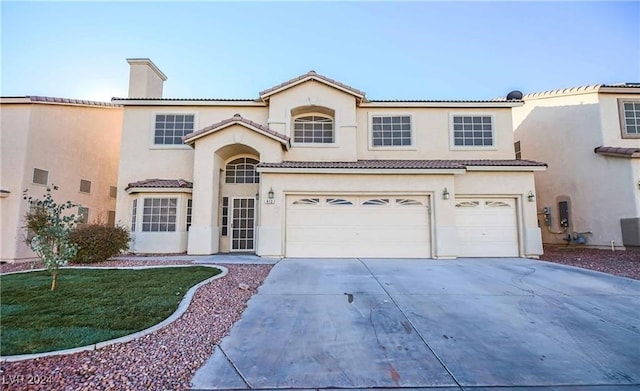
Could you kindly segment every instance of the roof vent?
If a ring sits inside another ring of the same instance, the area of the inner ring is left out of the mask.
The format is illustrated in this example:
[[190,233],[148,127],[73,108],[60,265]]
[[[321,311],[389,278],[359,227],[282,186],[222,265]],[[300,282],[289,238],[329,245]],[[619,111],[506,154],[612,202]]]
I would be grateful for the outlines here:
[[509,100],[520,100],[523,98],[523,94],[521,91],[515,90],[508,93],[506,99]]

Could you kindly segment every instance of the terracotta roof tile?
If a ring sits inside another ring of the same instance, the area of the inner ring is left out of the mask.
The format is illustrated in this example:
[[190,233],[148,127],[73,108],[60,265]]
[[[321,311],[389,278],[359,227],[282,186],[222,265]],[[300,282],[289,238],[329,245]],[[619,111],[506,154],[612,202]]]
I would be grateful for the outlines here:
[[597,154],[619,157],[632,158],[640,158],[640,148],[610,147],[612,146],[599,146],[594,149],[594,152]]
[[41,96],[8,96],[6,97],[0,97],[3,99],[23,99],[31,102],[38,103],[68,104],[81,105],[95,106],[106,107],[122,107],[122,105],[106,102],[87,100],[76,99],[55,97]]
[[468,166],[500,166],[521,167],[525,166],[540,167],[545,167],[546,164],[538,162],[526,160],[359,160],[348,162],[318,162],[296,161],[284,161],[280,163],[260,163],[257,167],[272,168],[315,169],[464,169]]
[[262,97],[280,89],[287,87],[287,86],[296,84],[298,82],[308,78],[310,79],[314,79],[323,81],[327,83],[335,85],[341,88],[351,92],[364,98],[365,92],[361,91],[357,89],[327,77],[317,73],[312,70],[304,74],[297,77],[284,82],[263,91],[258,94]]
[[231,124],[240,123],[253,127],[278,139],[288,147],[290,143],[290,138],[273,130],[268,127],[242,117],[240,114],[235,114],[233,117],[220,121],[197,131],[188,134],[182,137],[185,143],[192,139],[209,132],[213,132],[225,128]]
[[125,190],[132,188],[193,188],[193,183],[182,179],[162,179],[155,178],[151,179],[147,179],[135,182],[129,183]]

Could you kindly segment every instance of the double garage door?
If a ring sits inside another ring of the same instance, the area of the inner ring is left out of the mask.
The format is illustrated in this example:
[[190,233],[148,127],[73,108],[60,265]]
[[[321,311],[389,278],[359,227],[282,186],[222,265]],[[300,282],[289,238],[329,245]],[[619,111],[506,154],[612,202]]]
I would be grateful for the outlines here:
[[426,258],[431,257],[428,196],[387,196],[311,195],[309,196],[288,196],[286,216],[286,256],[291,257],[393,257]]

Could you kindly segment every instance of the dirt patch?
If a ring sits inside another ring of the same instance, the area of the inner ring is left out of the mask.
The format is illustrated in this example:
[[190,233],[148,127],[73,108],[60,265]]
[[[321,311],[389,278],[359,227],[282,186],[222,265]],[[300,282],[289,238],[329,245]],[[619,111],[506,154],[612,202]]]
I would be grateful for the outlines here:
[[573,266],[640,280],[640,250],[616,251],[568,246],[544,246],[544,254],[540,258],[541,260]]

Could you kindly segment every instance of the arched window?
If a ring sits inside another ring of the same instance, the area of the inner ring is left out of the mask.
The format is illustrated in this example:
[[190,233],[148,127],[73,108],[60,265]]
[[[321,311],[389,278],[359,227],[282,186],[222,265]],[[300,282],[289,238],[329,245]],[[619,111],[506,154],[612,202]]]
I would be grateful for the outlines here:
[[225,181],[227,183],[234,183],[238,184],[247,183],[259,183],[259,175],[256,170],[257,160],[252,158],[245,157],[239,158],[229,162],[226,166]]
[[334,143],[334,133],[333,118],[325,115],[313,114],[298,117],[294,119],[294,124],[293,139],[294,143],[307,143],[330,144]]

